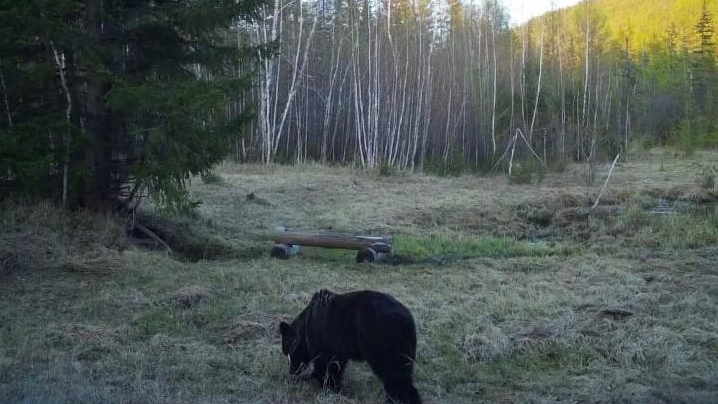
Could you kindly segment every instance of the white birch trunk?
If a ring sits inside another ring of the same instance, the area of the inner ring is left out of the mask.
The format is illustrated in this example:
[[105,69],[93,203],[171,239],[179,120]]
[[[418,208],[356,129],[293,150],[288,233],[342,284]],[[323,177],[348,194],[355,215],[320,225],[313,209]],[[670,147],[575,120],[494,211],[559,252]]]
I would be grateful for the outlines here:
[[[588,112],[589,72],[589,47],[590,43],[589,38],[590,37],[589,30],[589,25],[588,2],[586,5],[585,41],[585,65],[584,78],[583,101],[581,116],[581,130],[578,134],[580,137],[584,131],[583,136],[585,137],[588,126],[588,120],[587,116]],[[577,157],[580,161],[581,155],[581,139],[577,139]]]
[[[492,17],[491,30],[492,37],[493,59],[493,89],[492,106],[491,129],[492,153],[493,157],[496,153],[497,146],[496,141],[496,114],[497,92],[497,59],[496,50],[495,31],[496,29],[494,20]],[[494,8],[496,3],[494,1]]]
[[533,112],[528,136],[529,141],[533,139],[533,135],[534,127],[536,121],[540,96],[542,80],[543,53],[543,49],[544,43],[543,38],[544,30],[543,19],[541,19],[540,47],[539,50],[539,72]]
[[60,80],[61,87],[65,96],[67,105],[65,112],[68,129],[65,135],[64,143],[63,170],[62,199],[62,204],[65,209],[68,205],[68,189],[69,173],[71,138],[71,128],[72,98],[67,84],[66,71],[66,62],[64,52],[58,53],[52,40],[50,43]]
[[[304,18],[301,5],[300,7],[299,26],[297,49],[295,53],[293,67],[292,65],[293,72],[290,85],[288,92],[286,104],[285,104],[279,121],[273,131],[272,155],[276,154],[278,149],[287,118],[295,100],[298,84],[303,79],[307,64],[309,51],[317,23],[318,18],[317,14],[314,15],[312,25],[302,52],[302,40],[303,34]],[[275,93],[275,111],[276,109],[276,101],[279,97]]]

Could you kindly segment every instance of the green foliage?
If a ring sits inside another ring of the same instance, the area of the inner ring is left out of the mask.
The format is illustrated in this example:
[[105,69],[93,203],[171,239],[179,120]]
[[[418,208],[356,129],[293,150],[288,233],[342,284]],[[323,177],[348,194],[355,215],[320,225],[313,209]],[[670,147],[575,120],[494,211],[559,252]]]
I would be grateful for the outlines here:
[[[303,259],[314,260],[324,262],[334,262],[338,264],[344,264],[354,262],[357,252],[353,250],[335,249],[316,247],[306,247],[302,246],[300,250],[300,257]],[[263,250],[260,256],[266,256],[267,252]]]
[[680,123],[678,134],[678,144],[681,149],[685,152],[689,154],[693,153],[697,146],[697,139],[696,132],[693,128],[692,124],[689,120],[685,120]]
[[[702,8],[705,3],[708,12],[714,15],[718,12],[718,3],[713,1],[693,0],[639,0],[628,2],[621,0],[593,0],[588,7],[589,11],[606,16],[603,23],[605,27],[607,38],[624,48],[627,39],[630,51],[634,55],[638,55],[648,46],[661,39],[666,39],[670,32],[677,37],[679,43],[684,37],[693,34],[696,25],[701,17]],[[581,18],[588,8],[583,3],[567,9],[557,11],[561,18]],[[567,32],[572,37],[580,37],[582,25],[578,25],[574,27],[566,26],[578,30],[575,32]]]
[[446,162],[442,158],[425,159],[423,166],[423,171],[427,173],[439,176],[459,176],[468,172],[469,170],[469,165],[465,157],[461,151],[455,148]]
[[172,335],[182,334],[186,329],[183,320],[178,314],[173,312],[169,307],[163,306],[158,306],[144,312],[135,319],[133,325],[141,335],[148,338],[160,333]]
[[515,161],[512,170],[511,175],[508,177],[511,184],[522,184],[541,183],[546,175],[547,168],[543,163],[532,157],[517,161]]
[[380,176],[387,177],[395,175],[397,173],[397,169],[396,166],[392,165],[389,163],[385,161],[381,161],[380,165],[379,166],[378,172]]
[[209,173],[211,167],[226,157],[228,138],[242,131],[250,115],[240,111],[230,116],[226,107],[243,99],[251,85],[258,54],[269,55],[264,50],[237,40],[241,24],[255,20],[264,1],[205,0],[188,2],[159,2],[147,0],[124,2],[44,0],[21,3],[2,0],[0,4],[0,71],[3,81],[0,95],[4,101],[0,126],[0,180],[18,194],[48,195],[59,199],[67,182],[70,206],[109,209],[115,204],[122,189],[134,188],[146,189],[164,203],[178,206],[187,203],[186,185],[191,176]]
[[708,126],[703,119],[693,121],[686,119],[680,123],[678,130],[677,146],[682,150],[689,154],[701,148],[708,148],[718,145],[718,131]]
[[219,175],[213,172],[208,172],[208,173],[201,175],[202,182],[206,184],[211,184],[220,185],[224,184],[224,182],[223,178]]
[[520,372],[531,374],[557,371],[567,369],[585,369],[590,366],[592,362],[600,360],[601,356],[597,350],[584,348],[582,349],[575,349],[557,344],[547,344],[548,346],[531,351],[526,352],[518,351],[500,361],[493,363],[488,367],[488,371],[492,372],[496,372],[505,377]]
[[[678,251],[686,249],[702,248],[718,243],[718,211],[712,203],[704,205],[683,200],[667,200],[672,209],[667,212],[654,212],[657,204],[656,198],[644,197],[627,201],[621,212],[615,215],[592,215],[589,219],[591,231],[591,237],[597,240],[606,240],[605,236],[620,239],[623,246],[634,248],[648,248],[663,251]],[[715,197],[709,191],[703,198],[710,199]],[[604,245],[598,249],[605,249]]]
[[[619,0],[596,0],[553,12],[543,19],[537,18],[525,26],[529,32],[528,50],[534,55],[527,59],[526,78],[529,101],[538,70],[534,65],[539,53],[533,47],[538,42],[543,28],[551,33],[544,38],[544,90],[538,106],[540,120],[550,116],[560,116],[562,105],[580,105],[583,101],[585,63],[601,67],[591,70],[587,85],[602,85],[600,92],[610,91],[613,101],[609,111],[599,112],[607,117],[604,123],[596,126],[598,151],[611,155],[621,152],[627,144],[624,136],[646,140],[648,146],[673,145],[688,151],[718,145],[715,135],[718,126],[716,108],[718,97],[718,66],[715,55],[718,50],[714,34],[715,24],[713,17],[718,11],[718,2],[699,0],[640,0],[628,2]],[[582,132],[583,114],[568,111],[567,136],[571,136],[571,125],[577,121],[576,132]],[[589,61],[584,61],[587,41],[589,48]],[[549,119],[548,127],[564,125]],[[518,46],[522,37],[516,33]],[[562,79],[568,86],[559,85]],[[578,137],[569,141],[580,141]]]
[[433,234],[423,237],[405,235],[407,236],[394,237],[394,252],[399,255],[411,257],[418,260],[427,259],[446,260],[479,257],[504,257],[502,258],[527,256],[534,257],[548,256],[561,253],[560,249],[543,246],[536,246],[530,245],[523,241],[508,238],[486,237],[476,238],[454,235]]
[[559,159],[549,160],[547,168],[548,171],[556,173],[561,173],[565,172],[569,165],[569,164],[566,158],[557,158]]
[[700,186],[704,189],[711,190],[718,190],[718,168],[714,165],[712,166],[703,166],[699,178],[699,182]]

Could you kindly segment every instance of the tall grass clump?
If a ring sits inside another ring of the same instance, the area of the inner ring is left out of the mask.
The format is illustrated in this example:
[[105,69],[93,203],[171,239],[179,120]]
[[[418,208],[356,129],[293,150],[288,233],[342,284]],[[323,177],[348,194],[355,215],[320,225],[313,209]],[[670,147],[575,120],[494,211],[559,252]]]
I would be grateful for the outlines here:
[[15,271],[39,270],[66,265],[76,261],[78,257],[90,255],[110,249],[117,250],[125,244],[124,225],[114,217],[86,212],[68,212],[48,202],[29,204],[4,201],[0,210],[0,274]]
[[620,239],[625,246],[673,250],[701,248],[718,244],[718,204],[701,205],[684,203],[687,207],[680,209],[670,209],[666,211],[654,211],[654,206],[636,200],[629,202],[625,208],[618,214],[614,216],[603,216],[590,218],[593,237],[609,235]]
[[651,220],[652,235],[656,236],[650,241],[654,241],[659,248],[674,250],[700,248],[718,245],[718,206],[714,206],[685,214],[661,215],[655,216]]

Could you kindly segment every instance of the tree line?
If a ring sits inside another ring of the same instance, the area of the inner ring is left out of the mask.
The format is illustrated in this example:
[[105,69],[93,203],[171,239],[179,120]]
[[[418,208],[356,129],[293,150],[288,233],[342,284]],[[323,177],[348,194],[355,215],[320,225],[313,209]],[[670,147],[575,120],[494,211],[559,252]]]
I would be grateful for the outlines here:
[[442,174],[509,169],[515,160],[543,168],[571,161],[590,162],[620,154],[625,158],[634,143],[674,145],[689,149],[715,146],[718,141],[718,120],[715,108],[718,86],[713,18],[709,1],[693,0],[689,26],[667,26],[664,34],[647,39],[630,27],[615,27],[609,0],[586,1],[571,9],[555,11],[512,28],[500,1],[358,0],[84,0],[0,0],[0,192],[4,195],[50,198],[69,208],[119,209],[140,195],[151,194],[170,204],[187,203],[185,184],[192,176],[209,172],[214,164],[229,156],[238,161],[298,163],[354,164],[368,169],[421,171]]
[[381,165],[423,171],[484,170],[494,165],[505,153],[516,153],[545,165],[568,160],[583,161],[624,152],[636,141],[693,148],[715,145],[718,138],[718,123],[713,110],[718,86],[712,16],[707,2],[694,1],[691,27],[665,26],[665,36],[646,39],[628,29],[618,33],[609,30],[611,14],[590,0],[570,9],[552,12],[520,27],[509,28],[507,14],[498,1],[486,0],[480,2],[393,0],[371,1],[297,1],[275,0],[252,35],[259,40],[280,40],[279,57],[265,61],[258,82],[258,124],[235,144],[234,153],[237,159],[288,162],[314,160],[374,168]]

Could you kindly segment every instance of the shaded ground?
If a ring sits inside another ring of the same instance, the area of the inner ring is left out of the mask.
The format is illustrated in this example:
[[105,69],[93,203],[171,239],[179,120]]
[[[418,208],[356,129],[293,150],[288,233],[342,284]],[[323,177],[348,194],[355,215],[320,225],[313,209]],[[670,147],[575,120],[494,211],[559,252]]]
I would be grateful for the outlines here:
[[[210,260],[184,261],[125,243],[121,227],[101,218],[61,215],[47,207],[23,208],[12,205],[3,211],[0,247],[0,395],[5,402],[170,403],[266,402],[271,403],[381,403],[381,386],[362,363],[350,365],[343,395],[328,394],[315,386],[288,381],[276,324],[297,314],[319,287],[343,291],[370,288],[393,293],[413,311],[420,331],[416,383],[427,403],[655,402],[718,403],[718,217],[715,188],[702,168],[718,165],[718,155],[706,153],[684,158],[657,151],[641,156],[643,163],[619,163],[599,210],[587,216],[584,209],[594,202],[608,166],[599,167],[596,183],[587,188],[580,165],[549,175],[539,185],[509,185],[504,176],[443,178],[399,174],[385,178],[345,168],[226,166],[217,172],[221,181],[194,184],[194,193],[204,201],[194,217],[164,219],[179,243],[223,249]],[[285,261],[269,259],[270,237],[276,224],[298,229],[326,229],[395,235],[397,254],[411,258],[411,266],[361,265],[353,263],[353,253],[308,248],[301,257]],[[678,208],[656,213],[661,199]],[[450,257],[436,263],[430,257]]]

